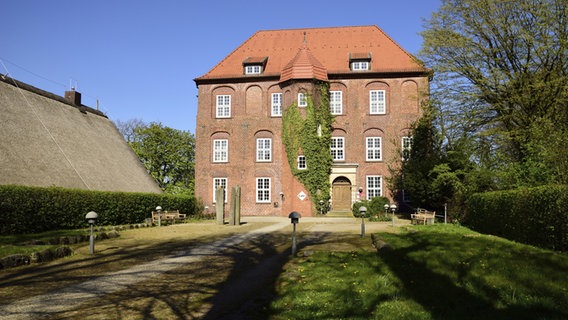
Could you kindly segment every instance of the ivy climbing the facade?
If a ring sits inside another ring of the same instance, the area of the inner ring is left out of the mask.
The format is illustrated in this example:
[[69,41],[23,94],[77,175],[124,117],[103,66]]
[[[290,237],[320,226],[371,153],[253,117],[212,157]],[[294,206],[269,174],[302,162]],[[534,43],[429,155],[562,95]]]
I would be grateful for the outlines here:
[[[312,205],[318,210],[315,212],[326,212],[330,198],[331,185],[329,179],[333,162],[330,152],[332,122],[334,120],[329,108],[329,83],[319,82],[314,85],[313,94],[307,94],[307,107],[300,107],[295,103],[286,108],[283,115],[283,122],[282,134],[289,165],[292,173],[304,186],[308,191]],[[305,168],[298,169],[298,156],[305,156]]]

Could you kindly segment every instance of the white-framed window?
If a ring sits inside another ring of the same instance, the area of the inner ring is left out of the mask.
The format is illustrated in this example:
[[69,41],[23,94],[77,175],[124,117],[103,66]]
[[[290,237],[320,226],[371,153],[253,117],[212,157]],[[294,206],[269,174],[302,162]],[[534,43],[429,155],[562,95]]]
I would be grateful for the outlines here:
[[306,107],[307,105],[307,97],[305,93],[298,93],[298,106],[301,107]]
[[386,112],[386,97],[385,90],[371,90],[370,93],[370,114],[385,114]]
[[329,101],[331,114],[336,115],[340,115],[343,113],[342,108],[342,91],[330,91],[330,99]]
[[381,161],[382,159],[381,144],[382,140],[381,137],[367,137],[366,140],[366,161]]
[[370,65],[368,61],[352,61],[351,64],[351,70],[356,71],[369,70],[369,65]]
[[412,146],[412,141],[413,141],[412,137],[407,136],[403,136],[405,137],[402,137],[402,149],[401,147],[402,155],[402,160],[404,161],[409,159],[410,157],[411,150]]
[[299,155],[297,159],[297,166],[298,170],[303,170],[307,169],[306,158],[304,155]]
[[331,153],[333,161],[342,161],[345,159],[344,150],[344,137],[332,137],[331,144]]
[[271,115],[274,116],[282,116],[282,93],[272,93],[271,98]]
[[222,178],[213,178],[213,203],[216,203],[216,189],[220,187],[224,189],[224,201],[226,204],[227,200],[227,183],[228,179],[224,177]]
[[228,162],[228,140],[226,139],[217,139],[213,140],[213,162]]
[[378,175],[369,175],[365,177],[367,178],[366,179],[367,200],[371,200],[372,198],[382,196],[382,176]]
[[261,74],[262,72],[262,66],[260,65],[248,65],[246,66],[245,67],[245,74]]
[[217,95],[216,98],[216,117],[219,118],[229,118],[231,114],[231,96],[229,95]]
[[262,177],[260,178],[256,178],[256,202],[261,203],[270,203],[270,178]]
[[256,152],[257,155],[256,160],[259,162],[267,162],[271,161],[271,145],[272,139],[270,138],[259,138],[255,141],[257,141],[257,145]]

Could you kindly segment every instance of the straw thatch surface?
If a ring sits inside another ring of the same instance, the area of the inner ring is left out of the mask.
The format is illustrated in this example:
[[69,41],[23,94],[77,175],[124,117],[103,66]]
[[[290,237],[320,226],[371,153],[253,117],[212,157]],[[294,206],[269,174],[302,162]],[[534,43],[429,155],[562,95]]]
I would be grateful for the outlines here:
[[52,186],[95,190],[137,192],[161,192],[158,186],[148,174],[143,166],[110,120],[101,112],[85,106],[74,106],[63,98],[0,75],[0,184],[12,184],[47,187]]

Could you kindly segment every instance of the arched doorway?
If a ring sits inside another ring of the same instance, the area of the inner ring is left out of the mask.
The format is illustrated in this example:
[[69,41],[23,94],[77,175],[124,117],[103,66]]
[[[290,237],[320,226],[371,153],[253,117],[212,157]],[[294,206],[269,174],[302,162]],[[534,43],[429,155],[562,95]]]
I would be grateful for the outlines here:
[[333,204],[332,211],[351,211],[351,187],[352,189],[351,181],[347,178],[342,176],[335,179],[332,184],[332,206]]

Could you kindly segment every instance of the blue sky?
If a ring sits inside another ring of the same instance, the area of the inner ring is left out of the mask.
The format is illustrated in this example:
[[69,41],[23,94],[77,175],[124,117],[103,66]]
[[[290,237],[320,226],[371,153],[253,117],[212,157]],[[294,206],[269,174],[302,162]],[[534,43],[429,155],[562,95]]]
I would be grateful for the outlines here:
[[61,95],[73,85],[82,93],[83,104],[94,107],[98,98],[100,109],[112,120],[124,121],[135,118],[148,122],[160,122],[166,126],[194,133],[197,108],[197,90],[193,79],[204,74],[258,30],[266,30],[315,27],[377,25],[410,53],[417,54],[422,44],[423,20],[439,8],[441,0],[396,0],[321,1],[307,0],[269,1],[253,0],[245,1],[229,0],[225,1],[139,0],[99,0],[95,1],[65,0],[19,0],[0,2],[0,15],[3,26],[0,30],[0,72],[44,90]]

